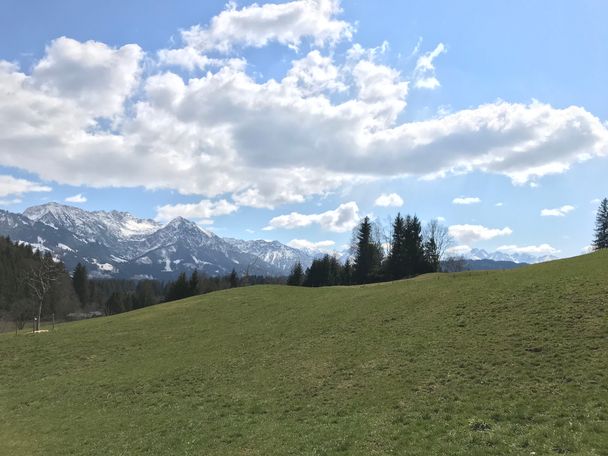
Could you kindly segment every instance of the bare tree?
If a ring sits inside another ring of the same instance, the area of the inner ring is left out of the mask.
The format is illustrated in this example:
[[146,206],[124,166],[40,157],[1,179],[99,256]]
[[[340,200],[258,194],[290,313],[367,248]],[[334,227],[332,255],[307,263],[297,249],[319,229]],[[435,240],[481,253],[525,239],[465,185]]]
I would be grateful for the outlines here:
[[466,270],[466,261],[463,256],[456,257],[452,256],[445,259],[443,263],[443,267],[442,268],[444,272],[452,273],[457,272],[461,272]]
[[242,283],[244,287],[249,285],[249,281],[250,269],[254,269],[256,265],[260,259],[260,257],[256,255],[254,260],[249,262],[247,266],[245,274],[242,279]]
[[423,234],[424,240],[434,239],[436,246],[438,256],[441,261],[446,260],[446,254],[448,249],[454,245],[454,240],[450,234],[448,228],[440,223],[436,218],[426,224]]
[[51,289],[53,284],[58,278],[58,272],[57,267],[50,255],[42,256],[40,263],[34,266],[31,270],[27,277],[26,282],[33,294],[36,300],[37,308],[33,313],[38,317],[33,331],[38,331],[40,328],[40,320],[42,312],[42,308],[46,297]]

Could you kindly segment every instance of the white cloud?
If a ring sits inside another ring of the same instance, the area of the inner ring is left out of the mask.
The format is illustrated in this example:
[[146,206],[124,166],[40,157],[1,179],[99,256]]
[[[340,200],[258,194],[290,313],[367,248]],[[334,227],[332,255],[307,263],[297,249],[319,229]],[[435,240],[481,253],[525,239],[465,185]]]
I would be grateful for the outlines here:
[[180,216],[189,219],[197,220],[201,224],[208,225],[213,223],[210,219],[216,216],[226,215],[234,212],[238,210],[237,206],[225,200],[214,201],[208,200],[202,200],[197,203],[167,205],[161,206],[156,208],[156,220],[166,222]]
[[439,43],[434,50],[428,52],[418,58],[414,72],[415,87],[425,89],[435,89],[439,87],[440,83],[435,74],[435,67],[433,62],[438,56],[447,51],[443,43]]
[[282,215],[272,218],[267,226],[263,230],[280,229],[292,229],[306,227],[316,223],[326,230],[340,233],[349,231],[356,226],[360,218],[358,205],[354,202],[349,202],[340,205],[338,208],[317,214],[303,214],[296,212],[291,212],[290,214]]
[[47,47],[45,57],[39,61],[33,69],[31,82],[41,90],[59,98],[73,101],[81,108],[96,116],[110,117],[122,112],[124,100],[131,94],[138,82],[140,71],[139,63],[143,55],[140,47],[132,44],[116,49],[95,41],[80,42],[64,37],[55,40]]
[[564,216],[575,209],[575,207],[570,205],[565,205],[558,208],[552,209],[542,209],[540,213],[541,216],[547,216],[562,217]]
[[316,251],[326,252],[331,252],[333,247],[335,246],[335,242],[330,240],[319,241],[315,242],[304,239],[293,239],[287,243],[287,245],[298,249],[304,249]]
[[[164,64],[179,64],[191,69],[205,67],[204,76],[186,77],[151,64],[145,74],[141,73],[142,50],[134,44],[115,49],[98,42],[81,43],[64,38],[54,41],[30,74],[11,63],[0,61],[0,166],[15,167],[37,174],[41,179],[65,184],[98,187],[142,187],[150,189],[174,189],[181,193],[206,198],[230,198],[236,205],[271,208],[287,203],[300,203],[350,184],[392,177],[415,176],[429,179],[475,171],[508,176],[515,185],[528,184],[548,174],[562,173],[578,162],[608,155],[608,127],[580,106],[560,109],[536,101],[526,104],[499,101],[418,122],[399,122],[407,106],[408,82],[396,69],[375,60],[388,46],[370,50],[354,44],[349,51],[325,53],[317,48],[293,61],[283,78],[262,80],[242,58],[214,59],[200,50],[221,47],[224,37],[237,36],[234,45],[263,45],[272,41],[292,45],[307,36],[314,43],[327,43],[351,27],[339,26],[337,35],[328,32],[334,27],[336,2],[303,0],[277,5],[253,5],[238,10],[231,6],[202,30],[201,49],[195,40],[177,53],[167,52],[152,56]],[[303,21],[288,34],[283,27],[285,8]],[[324,33],[303,32],[313,21]],[[278,27],[269,27],[269,19],[280,17]],[[264,38],[248,37],[259,27]],[[315,14],[327,17],[325,25]],[[109,117],[111,126],[98,117]]]
[[[24,179],[19,179],[9,175],[0,175],[0,197],[13,196],[19,196],[25,193],[32,192],[48,192],[53,191],[51,187]],[[8,203],[6,199],[4,204],[13,204],[16,202]]]
[[586,254],[594,252],[595,249],[594,249],[593,245],[587,245],[581,249],[581,253],[584,254]]
[[480,225],[473,225],[465,224],[463,225],[453,225],[448,228],[449,234],[459,242],[466,244],[471,244],[480,241],[489,240],[499,236],[507,236],[512,234],[512,231],[508,226],[501,229],[497,228],[490,228]]
[[595,198],[590,201],[590,204],[599,204],[601,201],[601,199],[599,198]]
[[341,12],[339,0],[297,0],[281,4],[267,3],[262,5],[256,4],[237,9],[235,2],[229,2],[226,9],[212,19],[208,27],[197,25],[182,32],[182,37],[189,46],[203,52],[210,51],[229,52],[238,46],[263,47],[273,41],[296,49],[304,38],[309,38],[318,46],[335,43],[344,39],[350,39],[354,29],[352,25],[335,17]]
[[467,205],[476,204],[481,202],[481,199],[477,197],[458,197],[453,199],[452,203],[458,205]]
[[435,217],[435,221],[436,219],[437,221],[442,223],[446,221],[446,218],[442,216],[437,216],[439,217]]
[[0,206],[7,206],[21,203],[23,199],[19,198],[15,198],[13,199],[0,199]]
[[394,193],[386,194],[383,193],[375,200],[374,205],[384,207],[399,207],[403,206],[404,202],[402,198],[398,194]]
[[494,205],[497,207],[501,207],[505,204],[502,202],[498,202]]
[[496,251],[508,254],[518,254],[543,255],[554,255],[560,252],[559,250],[555,248],[550,245],[545,243],[540,245],[521,246],[513,245],[503,245],[498,247]]
[[66,202],[77,203],[85,203],[87,200],[87,198],[81,194],[80,193],[69,197],[66,197],[65,200]]

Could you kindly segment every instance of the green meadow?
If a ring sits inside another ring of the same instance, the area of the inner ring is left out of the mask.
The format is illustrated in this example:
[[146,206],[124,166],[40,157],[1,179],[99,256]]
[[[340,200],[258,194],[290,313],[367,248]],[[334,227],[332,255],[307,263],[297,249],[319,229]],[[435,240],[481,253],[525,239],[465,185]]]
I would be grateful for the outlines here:
[[0,455],[501,455],[608,455],[608,251],[593,254],[507,271],[423,275],[415,279],[363,286],[318,288],[258,286],[222,291],[105,318],[59,325],[55,331],[35,335],[27,333],[0,335]]

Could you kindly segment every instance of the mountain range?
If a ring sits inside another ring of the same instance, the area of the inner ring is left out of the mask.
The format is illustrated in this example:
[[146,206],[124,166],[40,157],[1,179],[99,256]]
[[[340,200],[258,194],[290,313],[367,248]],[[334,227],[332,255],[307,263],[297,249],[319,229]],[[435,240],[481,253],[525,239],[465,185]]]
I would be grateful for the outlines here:
[[181,271],[190,272],[196,269],[210,276],[229,274],[233,268],[240,275],[286,275],[298,259],[306,268],[313,260],[313,254],[273,241],[256,240],[250,241],[222,238],[179,216],[165,225],[150,219],[140,219],[126,212],[112,211],[87,211],[80,208],[54,203],[27,208],[22,214],[0,211],[0,234],[8,236],[15,241],[26,243],[43,252],[50,252],[70,270],[79,262],[84,263],[93,277],[174,279]]
[[[71,270],[80,262],[86,265],[91,277],[132,279],[151,278],[162,280],[172,280],[181,272],[190,272],[196,269],[210,276],[225,275],[233,269],[240,275],[287,275],[295,262],[299,260],[306,269],[314,258],[323,255],[317,251],[297,249],[275,241],[223,238],[182,217],[178,217],[165,224],[149,219],[141,219],[127,212],[111,211],[90,211],[54,202],[27,208],[22,214],[0,210],[0,235],[8,236],[15,241],[26,243],[43,252],[50,252]],[[481,249],[473,249],[465,258],[490,269],[507,267],[509,262],[515,264],[540,262],[555,258],[518,254],[510,255],[499,252],[490,253]],[[338,253],[342,260],[349,255]]]

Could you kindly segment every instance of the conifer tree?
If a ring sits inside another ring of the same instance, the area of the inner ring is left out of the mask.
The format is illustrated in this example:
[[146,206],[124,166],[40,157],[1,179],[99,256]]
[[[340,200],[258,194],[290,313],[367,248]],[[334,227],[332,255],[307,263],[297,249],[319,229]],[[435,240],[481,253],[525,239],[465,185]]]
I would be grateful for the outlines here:
[[238,276],[234,268],[233,268],[229,277],[229,280],[230,288],[234,288],[238,287]]
[[608,248],[608,198],[604,198],[601,202],[597,212],[596,218],[595,233],[595,238],[593,244],[594,250],[598,250]]
[[372,223],[367,215],[357,229],[355,241],[356,241],[354,267],[354,279],[356,283],[368,283],[378,278],[382,259],[382,251],[377,241],[374,239],[372,231]]
[[168,291],[166,295],[166,301],[172,301],[182,299],[190,296],[190,287],[185,272],[181,272],[175,282],[170,283],[168,286]]
[[424,244],[424,254],[425,264],[428,272],[438,272],[440,268],[440,258],[436,242],[434,237],[430,237]]
[[302,285],[303,277],[303,269],[300,261],[298,260],[294,265],[289,276],[287,281],[287,285],[298,286]]
[[406,276],[407,264],[406,237],[405,222],[400,213],[398,213],[392,225],[391,248],[389,253],[388,266],[389,274],[392,279],[400,279]]
[[189,283],[189,295],[191,296],[198,295],[199,293],[199,288],[200,282],[198,272],[197,270],[194,270],[191,275],[191,277]]
[[422,238],[422,231],[421,224],[416,215],[412,217],[408,215],[405,220],[405,237],[406,265],[405,271],[407,276],[412,276],[424,272],[424,252]]
[[75,268],[73,274],[72,281],[73,287],[80,302],[81,307],[84,308],[88,303],[89,299],[89,283],[87,270],[85,266],[80,263],[78,263]]

